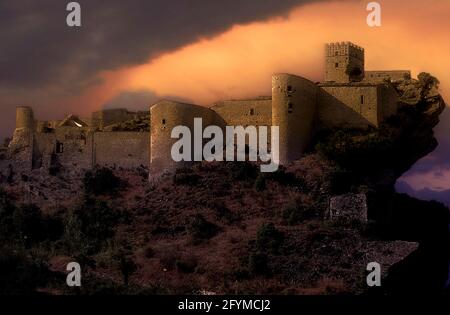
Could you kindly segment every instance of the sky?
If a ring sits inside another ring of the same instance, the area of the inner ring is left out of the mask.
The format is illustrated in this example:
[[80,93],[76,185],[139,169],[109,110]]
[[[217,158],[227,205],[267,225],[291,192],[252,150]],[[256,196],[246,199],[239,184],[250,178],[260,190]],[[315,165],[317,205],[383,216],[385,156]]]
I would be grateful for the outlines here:
[[[33,106],[37,118],[58,119],[69,113],[87,116],[91,112],[102,108],[125,107],[132,109],[144,109],[160,99],[167,98],[205,105],[224,99],[270,95],[272,73],[287,72],[303,76],[314,81],[322,81],[324,71],[324,43],[350,40],[366,49],[366,70],[410,69],[414,76],[423,71],[433,73],[441,82],[441,92],[445,99],[450,100],[450,0],[391,0],[379,1],[382,9],[382,27],[370,28],[366,22],[366,5],[371,1],[355,0],[330,1],[324,0],[230,0],[226,1],[204,0],[137,0],[79,1],[82,9],[82,26],[78,28],[67,28],[65,6],[70,1],[52,0],[0,0],[0,40],[1,44],[0,65],[0,138],[10,135],[14,127],[15,106],[20,105]],[[417,163],[400,181],[399,189],[420,193],[426,189],[443,194],[450,193],[450,111],[446,110],[435,132],[440,145],[434,152]]]

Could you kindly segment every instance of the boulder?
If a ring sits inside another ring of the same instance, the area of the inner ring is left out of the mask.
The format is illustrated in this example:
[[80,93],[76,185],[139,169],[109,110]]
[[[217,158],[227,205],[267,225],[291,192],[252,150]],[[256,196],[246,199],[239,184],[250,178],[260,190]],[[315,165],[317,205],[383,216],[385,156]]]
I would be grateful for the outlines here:
[[340,218],[347,219],[355,219],[364,222],[368,222],[367,211],[368,211],[366,195],[362,193],[356,194],[350,193],[348,194],[331,197],[330,201],[329,210],[331,220],[335,220]]

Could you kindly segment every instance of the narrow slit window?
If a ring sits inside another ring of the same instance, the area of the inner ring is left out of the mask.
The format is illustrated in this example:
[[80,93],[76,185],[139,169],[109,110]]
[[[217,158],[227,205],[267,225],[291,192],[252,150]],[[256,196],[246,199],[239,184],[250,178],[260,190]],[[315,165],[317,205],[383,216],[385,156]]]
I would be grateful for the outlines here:
[[364,104],[364,95],[361,95],[360,100],[361,104]]
[[293,104],[292,103],[288,103],[288,113],[292,113],[293,111]]
[[59,142],[57,142],[56,147],[56,153],[63,153],[64,149],[63,143]]
[[255,111],[252,107],[252,109],[250,109],[249,114],[251,115],[255,115]]
[[335,68],[338,68],[339,67],[339,63],[335,63]]
[[162,124],[165,125],[166,123],[166,119],[162,119]]

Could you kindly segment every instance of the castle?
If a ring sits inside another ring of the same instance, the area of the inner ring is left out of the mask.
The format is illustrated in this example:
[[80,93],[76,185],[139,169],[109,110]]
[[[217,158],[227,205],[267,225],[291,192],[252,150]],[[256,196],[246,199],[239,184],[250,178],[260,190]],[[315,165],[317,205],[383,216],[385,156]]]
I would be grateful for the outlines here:
[[[194,118],[202,117],[204,128],[208,125],[227,126],[279,126],[279,156],[280,164],[286,164],[300,157],[307,147],[315,132],[321,129],[335,127],[358,128],[377,127],[384,120],[397,112],[398,94],[389,82],[410,79],[410,71],[365,71],[364,49],[349,42],[327,44],[325,51],[325,82],[316,83],[299,76],[288,74],[275,74],[272,78],[272,95],[248,100],[238,100],[220,101],[210,107],[206,107],[170,101],[161,101],[151,106],[149,112],[130,112],[125,109],[116,109],[99,111],[86,118],[70,115],[59,121],[40,121],[35,119],[32,109],[28,107],[17,107],[15,134],[9,146],[9,154],[15,167],[25,171],[40,168],[50,169],[56,166],[65,168],[87,169],[97,166],[113,166],[125,168],[147,167],[152,177],[185,165],[173,161],[170,154],[172,145],[176,140],[171,138],[171,129],[178,125],[192,127]],[[127,129],[122,126],[132,122],[145,122],[146,128],[136,129]]]

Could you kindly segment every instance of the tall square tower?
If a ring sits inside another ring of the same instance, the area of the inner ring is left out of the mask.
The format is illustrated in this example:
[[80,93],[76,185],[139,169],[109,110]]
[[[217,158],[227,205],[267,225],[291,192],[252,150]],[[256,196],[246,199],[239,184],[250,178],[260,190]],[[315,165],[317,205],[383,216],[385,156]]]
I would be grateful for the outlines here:
[[341,43],[331,43],[326,45],[326,66],[325,81],[328,82],[342,83],[359,82],[363,80],[365,71],[364,63],[364,49],[349,42],[343,42]]

